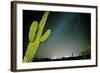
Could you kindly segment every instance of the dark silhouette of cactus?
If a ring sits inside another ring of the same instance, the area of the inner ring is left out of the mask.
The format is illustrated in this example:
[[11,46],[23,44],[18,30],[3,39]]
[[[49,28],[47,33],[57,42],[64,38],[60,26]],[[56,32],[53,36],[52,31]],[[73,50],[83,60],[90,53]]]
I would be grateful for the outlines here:
[[40,42],[44,42],[49,36],[51,32],[51,30],[49,29],[42,35],[43,30],[45,26],[45,24],[47,20],[49,13],[50,12],[45,12],[39,24],[38,21],[33,21],[30,27],[29,31],[29,35],[28,38],[29,36],[29,41],[25,54],[23,62],[32,62],[32,60],[33,60],[37,50],[39,47]]
[[73,58],[74,54],[72,51],[72,56]]
[[91,58],[91,50],[89,45],[85,50],[80,53],[82,54],[80,54],[82,58],[87,59]]

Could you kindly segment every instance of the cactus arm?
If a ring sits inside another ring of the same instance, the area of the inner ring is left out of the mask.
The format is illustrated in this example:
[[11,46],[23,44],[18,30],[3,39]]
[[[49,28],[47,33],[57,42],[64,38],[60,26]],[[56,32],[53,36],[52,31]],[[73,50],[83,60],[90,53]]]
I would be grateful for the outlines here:
[[44,27],[47,20],[47,19],[49,12],[45,12],[39,24],[38,30],[39,29],[37,33],[36,40],[40,40]]
[[45,34],[42,36],[40,41],[43,42],[48,38],[51,33],[51,30],[49,28],[46,33],[45,31]]
[[38,27],[38,22],[37,21],[33,21],[30,27],[29,34],[29,41],[34,41],[36,32]]

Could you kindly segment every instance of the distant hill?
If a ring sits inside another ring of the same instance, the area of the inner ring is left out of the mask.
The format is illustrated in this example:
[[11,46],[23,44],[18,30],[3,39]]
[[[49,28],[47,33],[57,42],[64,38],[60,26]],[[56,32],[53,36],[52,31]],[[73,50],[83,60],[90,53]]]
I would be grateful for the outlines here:
[[[74,57],[64,57],[56,59],[46,58],[36,58],[32,61],[34,62],[38,62],[51,61],[63,61],[67,60],[65,61],[70,60],[81,60],[85,59],[80,56],[76,56]],[[89,59],[91,58],[86,58]]]

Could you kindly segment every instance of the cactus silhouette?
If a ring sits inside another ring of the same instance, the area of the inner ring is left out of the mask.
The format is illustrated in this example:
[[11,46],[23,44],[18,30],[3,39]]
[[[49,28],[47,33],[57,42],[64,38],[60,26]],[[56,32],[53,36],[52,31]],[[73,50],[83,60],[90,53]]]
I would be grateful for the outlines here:
[[37,50],[39,47],[40,42],[44,42],[50,35],[51,34],[51,30],[49,28],[43,35],[42,33],[45,26],[45,24],[47,20],[49,13],[50,12],[45,12],[39,24],[38,21],[33,21],[30,27],[29,32],[29,36],[28,34],[29,40],[29,41],[25,54],[23,61],[24,62],[32,62],[32,60],[33,60]]
[[80,55],[81,55],[82,58],[86,59],[91,58],[91,49],[89,45],[88,47],[83,50]]

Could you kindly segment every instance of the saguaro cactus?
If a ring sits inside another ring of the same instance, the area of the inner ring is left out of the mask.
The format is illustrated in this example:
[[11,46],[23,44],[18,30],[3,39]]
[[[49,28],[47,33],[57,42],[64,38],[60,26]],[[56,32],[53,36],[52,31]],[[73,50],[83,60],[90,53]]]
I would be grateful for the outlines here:
[[28,38],[29,36],[29,41],[25,54],[23,62],[32,62],[33,59],[35,55],[37,50],[39,47],[40,42],[44,42],[49,36],[51,32],[51,30],[49,29],[42,35],[43,30],[45,26],[45,24],[47,20],[49,13],[50,12],[45,12],[39,24],[38,23],[37,21],[33,21],[30,27],[29,31],[29,35]]

